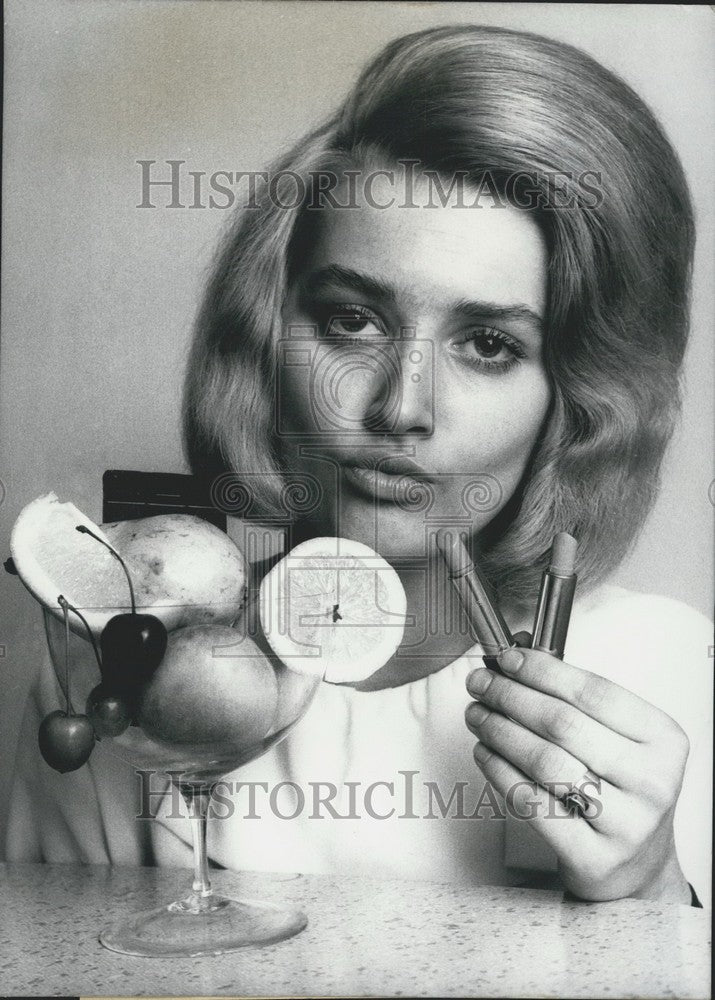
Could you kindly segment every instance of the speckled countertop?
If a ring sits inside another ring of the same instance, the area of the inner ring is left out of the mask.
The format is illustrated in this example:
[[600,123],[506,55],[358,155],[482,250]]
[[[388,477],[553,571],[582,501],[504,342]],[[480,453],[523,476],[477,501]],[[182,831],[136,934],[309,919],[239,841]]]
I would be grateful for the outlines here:
[[97,941],[98,930],[111,919],[184,896],[190,876],[184,870],[93,866],[0,864],[0,987],[4,995],[149,995],[335,996],[608,997],[709,997],[709,912],[682,906],[661,905],[633,900],[596,904],[565,902],[557,892],[328,877],[211,872],[215,887],[224,893],[300,905],[309,916],[309,927],[295,938],[260,949],[249,949],[217,957],[156,959],[134,958],[106,951]]

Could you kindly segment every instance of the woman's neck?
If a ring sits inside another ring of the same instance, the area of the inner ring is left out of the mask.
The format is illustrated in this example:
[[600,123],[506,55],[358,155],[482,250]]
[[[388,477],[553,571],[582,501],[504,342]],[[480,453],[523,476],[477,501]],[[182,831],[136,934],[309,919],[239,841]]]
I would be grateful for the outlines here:
[[[442,669],[472,648],[477,642],[441,558],[434,555],[425,565],[412,567],[395,566],[404,588],[407,601],[407,622],[401,644],[388,662],[367,680],[354,686],[359,690],[376,690],[389,687],[396,687],[425,677]],[[512,632],[531,627],[531,622],[526,622],[523,615],[502,609]],[[475,666],[481,665],[480,653],[478,649],[475,653]]]

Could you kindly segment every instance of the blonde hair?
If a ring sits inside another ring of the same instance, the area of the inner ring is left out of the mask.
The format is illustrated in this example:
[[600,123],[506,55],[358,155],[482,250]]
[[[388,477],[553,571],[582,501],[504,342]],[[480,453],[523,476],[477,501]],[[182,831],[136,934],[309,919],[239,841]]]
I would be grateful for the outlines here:
[[[692,210],[681,164],[653,114],[625,83],[580,50],[540,36],[491,27],[459,26],[430,29],[393,40],[366,69],[336,114],[272,166],[273,174],[291,170],[309,192],[317,170],[364,163],[367,149],[387,163],[411,158],[447,177],[464,170],[477,184],[486,171],[501,182],[521,171],[544,197],[533,211],[550,251],[545,361],[553,389],[552,409],[521,485],[486,531],[481,562],[503,600],[517,604],[531,600],[555,531],[569,530],[579,538],[579,571],[584,587],[594,586],[618,565],[637,536],[657,494],[661,461],[679,408],[679,373],[687,336],[689,283],[694,237]],[[219,249],[198,318],[186,376],[183,409],[185,452],[194,472],[212,480],[232,472],[252,494],[252,506],[238,512],[260,520],[286,517],[285,486],[275,425],[276,346],[281,337],[281,310],[307,200],[288,210],[264,192],[257,206],[239,212]],[[573,207],[554,208],[557,184]],[[594,178],[598,179],[600,197],[594,200]]]

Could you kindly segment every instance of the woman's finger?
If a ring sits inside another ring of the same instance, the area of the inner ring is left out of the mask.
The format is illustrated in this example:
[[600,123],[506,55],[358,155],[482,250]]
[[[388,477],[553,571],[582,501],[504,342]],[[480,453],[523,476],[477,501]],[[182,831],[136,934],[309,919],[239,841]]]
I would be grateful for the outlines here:
[[620,735],[638,742],[649,742],[669,727],[677,728],[675,722],[663,712],[630,691],[599,675],[560,660],[550,654],[530,649],[510,649],[499,657],[498,662],[505,675],[528,687],[562,700]]
[[613,731],[569,703],[486,669],[475,669],[467,679],[467,690],[487,707],[514,720],[549,744],[561,749],[613,784],[622,787],[632,787],[640,782],[643,765],[643,750],[641,745]]
[[468,728],[492,751],[514,766],[521,774],[535,781],[559,801],[571,790],[578,790],[586,799],[585,819],[601,832],[613,833],[620,829],[622,817],[628,813],[629,796],[601,777],[588,775],[589,768],[586,763],[497,712],[490,711],[483,703],[475,702],[466,707],[465,718]]
[[522,772],[509,761],[480,741],[474,747],[474,758],[486,780],[503,796],[508,814],[534,827],[559,856],[571,859],[585,857],[599,848],[604,838],[585,819],[574,816],[556,797]]

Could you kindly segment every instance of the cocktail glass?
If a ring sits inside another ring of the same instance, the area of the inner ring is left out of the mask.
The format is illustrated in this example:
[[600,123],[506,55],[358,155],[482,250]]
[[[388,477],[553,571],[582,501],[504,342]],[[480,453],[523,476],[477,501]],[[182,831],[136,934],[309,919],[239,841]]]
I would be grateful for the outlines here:
[[[278,690],[277,709],[261,738],[242,739],[240,718],[235,732],[218,742],[214,740],[183,742],[155,738],[134,724],[121,735],[107,739],[112,752],[139,768],[165,772],[179,788],[188,808],[193,834],[194,876],[191,894],[167,905],[129,917],[102,930],[98,938],[107,949],[131,955],[151,956],[219,954],[247,946],[274,943],[296,934],[308,924],[306,916],[295,908],[248,900],[235,900],[216,894],[210,884],[206,846],[207,815],[214,786],[225,774],[259,757],[286,736],[307,710],[322,679],[315,671],[298,672],[269,655]],[[84,712],[89,693],[102,679],[90,641],[73,631],[79,625],[75,617],[69,641],[71,702],[76,712]],[[66,634],[63,619],[44,609],[45,627],[53,667],[66,697]],[[137,607],[139,613],[155,613],[157,609]],[[111,613],[126,613],[130,608],[116,608]],[[230,651],[217,649],[217,655],[230,655]],[[247,634],[236,628],[237,639]],[[220,614],[221,607],[214,604],[212,611]]]

